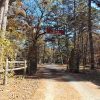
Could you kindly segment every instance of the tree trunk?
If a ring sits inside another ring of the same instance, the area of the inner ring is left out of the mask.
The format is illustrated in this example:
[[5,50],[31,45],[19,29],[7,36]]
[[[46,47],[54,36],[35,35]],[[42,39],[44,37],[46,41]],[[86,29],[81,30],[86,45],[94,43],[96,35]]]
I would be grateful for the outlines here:
[[2,7],[3,3],[5,0],[0,0],[0,9]]
[[45,61],[45,45],[44,43],[43,52],[43,62],[42,62],[44,65]]
[[89,37],[90,51],[90,56],[91,58],[90,57],[91,65],[91,69],[94,69],[94,54],[93,41],[92,33],[92,29],[91,16],[91,0],[88,0],[88,8],[89,6],[88,15],[88,27]]
[[36,73],[37,69],[37,43],[35,41],[32,45],[32,46],[29,47],[28,58],[28,65],[29,63],[28,68],[28,74],[30,75],[34,75]]
[[69,66],[68,67],[70,72],[74,72],[73,71],[75,67],[75,52],[74,47],[71,51],[70,57],[69,60]]
[[[76,0],[74,0],[74,21],[76,21]],[[74,48],[75,50],[76,42],[76,27],[75,25],[74,34]]]
[[0,7],[0,31],[2,28],[2,23],[3,19],[4,7],[4,1]]
[[[9,0],[1,0],[0,3],[0,30],[2,30],[3,31],[1,35],[1,38],[5,38],[5,34],[7,22],[7,14],[8,10]],[[0,45],[1,51],[2,55],[3,53],[3,49],[5,49],[1,46]],[[1,57],[1,61],[2,63],[2,59]]]
[[2,38],[5,38],[5,34],[7,23],[7,15],[9,3],[9,0],[4,0],[0,8],[0,30],[3,30]]
[[77,48],[75,60],[75,65],[76,69],[75,67],[74,72],[79,73],[80,60],[81,59],[80,52],[79,48]]
[[[4,7],[3,19],[2,24],[2,30],[5,31],[6,31],[7,21],[7,16],[9,3],[9,0],[5,0]],[[4,35],[5,35],[5,34],[4,33]]]

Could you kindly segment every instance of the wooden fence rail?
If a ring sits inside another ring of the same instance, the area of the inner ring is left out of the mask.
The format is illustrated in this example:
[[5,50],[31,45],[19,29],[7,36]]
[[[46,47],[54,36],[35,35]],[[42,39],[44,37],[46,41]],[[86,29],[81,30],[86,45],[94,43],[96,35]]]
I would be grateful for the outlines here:
[[[4,77],[3,84],[6,85],[7,84],[8,76],[8,72],[18,70],[24,69],[24,76],[26,73],[27,64],[26,60],[24,61],[8,61],[8,59],[6,59],[6,63],[5,68],[6,69],[0,70],[0,73],[3,73],[4,71]],[[24,66],[22,67],[13,68],[9,68],[9,64],[24,64]]]

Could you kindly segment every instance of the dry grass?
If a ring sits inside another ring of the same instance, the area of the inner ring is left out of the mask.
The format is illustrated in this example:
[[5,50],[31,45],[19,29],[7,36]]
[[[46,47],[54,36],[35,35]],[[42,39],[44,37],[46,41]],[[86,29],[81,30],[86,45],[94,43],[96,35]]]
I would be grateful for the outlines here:
[[35,92],[38,87],[37,85],[40,83],[37,83],[37,80],[30,79],[18,78],[10,78],[8,82],[7,86],[0,85],[0,100],[34,100],[32,99]]

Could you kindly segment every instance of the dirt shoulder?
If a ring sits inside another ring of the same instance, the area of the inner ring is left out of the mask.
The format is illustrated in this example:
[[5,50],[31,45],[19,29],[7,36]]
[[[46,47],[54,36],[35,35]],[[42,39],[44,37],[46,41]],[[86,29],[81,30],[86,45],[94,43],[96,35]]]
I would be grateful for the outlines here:
[[38,88],[39,81],[37,80],[30,79],[18,78],[9,78],[7,86],[0,85],[0,100],[34,100],[32,99],[35,93],[37,88]]

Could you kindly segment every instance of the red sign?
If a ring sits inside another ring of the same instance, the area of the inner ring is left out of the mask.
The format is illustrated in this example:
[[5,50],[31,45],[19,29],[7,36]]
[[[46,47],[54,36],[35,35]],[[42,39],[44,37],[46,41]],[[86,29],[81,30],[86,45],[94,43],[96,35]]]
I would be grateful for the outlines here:
[[51,28],[52,27],[47,27],[46,30],[47,33],[51,34],[55,34],[64,35],[64,30],[59,30],[61,29],[56,30]]
[[[52,28],[53,27],[48,27],[44,30],[49,34],[53,34],[64,35],[65,34],[64,30],[58,29],[57,30]],[[33,27],[33,28],[37,29],[41,29],[41,27],[35,27],[37,26]]]

